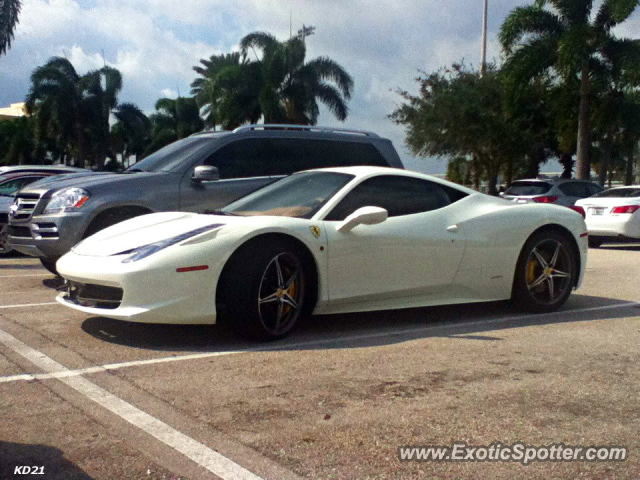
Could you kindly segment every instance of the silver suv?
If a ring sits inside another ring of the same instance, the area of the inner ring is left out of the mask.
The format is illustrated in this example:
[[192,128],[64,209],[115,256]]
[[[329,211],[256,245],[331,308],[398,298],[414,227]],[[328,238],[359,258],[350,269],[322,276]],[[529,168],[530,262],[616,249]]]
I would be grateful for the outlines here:
[[250,125],[228,132],[197,134],[169,145],[120,173],[98,173],[85,177],[35,182],[19,192],[10,212],[9,227],[9,245],[17,251],[40,258],[44,266],[55,273],[55,261],[83,239],[106,227],[139,215],[162,211],[206,212],[215,210],[284,176],[300,170],[337,166],[374,165],[402,168],[402,164],[391,142],[371,132],[339,129],[278,125]]
[[528,179],[514,181],[508,189],[503,193],[502,198],[513,201],[517,203],[529,203],[533,202],[544,203],[551,203],[566,206],[573,206],[577,200],[589,197],[604,190],[597,184],[586,180],[568,179]]

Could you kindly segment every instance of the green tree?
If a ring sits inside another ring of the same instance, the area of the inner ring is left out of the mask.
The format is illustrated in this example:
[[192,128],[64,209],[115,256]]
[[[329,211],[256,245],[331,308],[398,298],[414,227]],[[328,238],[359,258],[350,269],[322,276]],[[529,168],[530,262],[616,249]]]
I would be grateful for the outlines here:
[[33,121],[28,117],[21,117],[11,120],[6,120],[0,121],[0,163],[4,163],[8,165],[27,165],[37,163],[41,163],[36,156],[36,143],[33,128]]
[[265,123],[286,123],[316,125],[319,113],[319,102],[325,105],[338,120],[343,121],[347,118],[348,112],[347,102],[351,96],[353,88],[353,80],[343,67],[329,57],[319,57],[306,63],[306,47],[304,38],[298,36],[283,42],[279,41],[273,36],[264,32],[254,32],[244,37],[240,43],[242,53],[247,56],[250,51],[257,55],[258,50],[262,55],[256,60],[260,73],[260,82],[257,98]]
[[11,42],[14,37],[15,28],[18,23],[19,19],[18,20],[22,4],[21,0],[2,0],[0,3],[0,55],[5,54],[11,47]]
[[201,131],[204,127],[204,122],[200,116],[200,112],[196,100],[192,97],[179,97],[176,99],[165,98],[159,99],[156,103],[156,112],[150,116],[151,124],[151,141],[143,154],[146,156],[175,141],[187,137],[192,134]]
[[261,112],[258,98],[261,76],[261,71],[258,64],[248,62],[247,57],[237,52],[229,54],[214,55],[209,58],[200,60],[202,66],[195,66],[194,69],[200,76],[193,81],[191,92],[204,115],[207,127],[214,129],[219,126],[226,130],[231,130],[246,122],[255,123],[261,118]]
[[515,83],[524,83],[543,73],[551,75],[567,86],[579,84],[579,95],[577,147],[577,178],[590,178],[589,152],[591,145],[591,128],[590,124],[592,87],[591,83],[594,72],[602,68],[602,50],[617,40],[610,30],[627,19],[638,5],[638,0],[605,0],[592,20],[593,0],[537,0],[535,4],[514,9],[503,23],[500,34],[500,40],[507,56],[504,69],[511,75]]
[[497,177],[501,170],[521,161],[527,152],[529,137],[509,115],[500,73],[490,66],[484,76],[461,65],[454,65],[452,70],[441,71],[419,78],[419,95],[412,95],[406,92],[400,92],[405,101],[391,116],[395,122],[405,126],[407,133],[406,142],[412,152],[419,156],[468,157],[475,188],[479,185],[480,178],[484,175],[489,184],[489,193],[497,194]]
[[28,111],[36,120],[36,134],[38,143],[55,142],[55,150],[63,153],[63,157],[72,156],[78,166],[83,167],[88,163],[94,164],[98,169],[102,169],[110,149],[110,124],[113,114],[117,118],[120,111],[130,110],[130,105],[120,106],[118,98],[122,88],[123,80],[119,71],[108,66],[80,75],[68,59],[53,56],[46,64],[35,69],[31,77],[31,86],[26,102]]
[[124,103],[119,105],[114,114],[116,121],[111,128],[110,135],[110,142],[109,155],[112,160],[116,160],[117,154],[120,154],[123,165],[127,159],[133,156],[137,162],[138,156],[142,155],[147,147],[151,131],[151,122],[147,116],[135,105],[130,103]]

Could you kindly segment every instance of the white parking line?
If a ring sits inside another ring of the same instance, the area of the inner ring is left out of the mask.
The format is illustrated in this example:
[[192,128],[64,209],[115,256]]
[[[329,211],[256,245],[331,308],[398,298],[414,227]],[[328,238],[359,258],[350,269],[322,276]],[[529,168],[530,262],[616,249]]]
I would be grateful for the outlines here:
[[[261,480],[258,476],[199,442],[173,428],[156,418],[130,404],[84,378],[76,376],[70,378],[60,377],[59,380],[91,400],[186,456],[199,465],[225,480]],[[50,373],[60,373],[69,370],[65,367],[41,352],[30,347],[6,332],[0,330],[0,342],[28,360],[39,368]]]
[[6,305],[0,305],[0,309],[20,308],[29,307],[40,306],[55,305],[59,305],[59,303],[57,302],[46,302],[44,303],[34,303],[28,304]]
[[[516,316],[494,318],[490,319],[429,326],[347,336],[269,346],[227,351],[199,353],[117,363],[72,370],[68,369],[48,373],[28,374],[22,374],[0,377],[0,383],[5,383],[17,381],[24,381],[58,379],[108,371],[131,367],[200,359],[254,352],[277,351],[295,348],[365,340],[387,337],[393,337],[417,333],[426,333],[430,331],[441,329],[450,329],[478,325],[488,325],[542,317],[538,314],[529,314]],[[640,306],[640,302],[626,302],[618,304],[570,310],[559,311],[548,314],[550,316],[616,309],[636,306]]]

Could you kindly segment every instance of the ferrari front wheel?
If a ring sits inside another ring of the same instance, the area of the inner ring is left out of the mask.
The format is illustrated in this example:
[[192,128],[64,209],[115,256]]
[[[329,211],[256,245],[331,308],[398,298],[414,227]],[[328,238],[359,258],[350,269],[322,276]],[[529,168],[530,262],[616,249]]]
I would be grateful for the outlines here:
[[224,282],[222,300],[224,312],[230,317],[235,329],[244,336],[260,340],[274,340],[284,337],[296,327],[305,311],[306,288],[308,275],[302,257],[294,249],[274,244],[261,248],[251,247],[235,257],[221,281]]
[[520,255],[516,269],[512,297],[513,302],[523,309],[537,313],[551,312],[562,306],[568,298],[574,286],[578,269],[578,262],[573,246],[567,236],[555,231],[544,231],[533,235],[526,243]]

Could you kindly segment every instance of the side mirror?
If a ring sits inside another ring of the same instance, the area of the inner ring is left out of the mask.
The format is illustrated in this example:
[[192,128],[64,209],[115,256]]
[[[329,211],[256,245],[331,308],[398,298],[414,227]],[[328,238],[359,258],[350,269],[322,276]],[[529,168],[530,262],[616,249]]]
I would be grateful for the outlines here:
[[336,227],[336,230],[342,233],[346,233],[350,231],[358,225],[375,225],[384,222],[388,217],[388,211],[382,208],[370,206],[359,208]]
[[193,181],[198,182],[216,181],[220,179],[220,176],[218,168],[213,166],[204,166],[196,166],[193,173],[192,178]]

